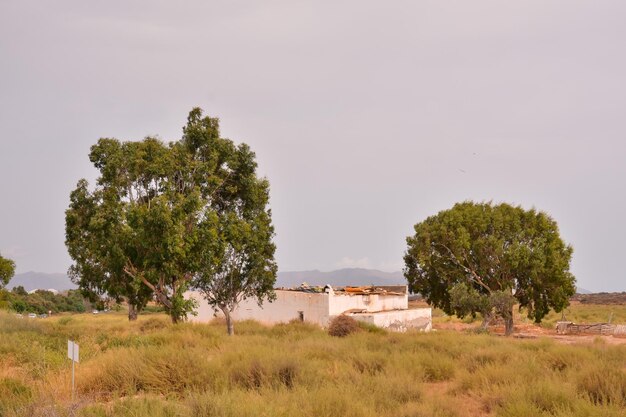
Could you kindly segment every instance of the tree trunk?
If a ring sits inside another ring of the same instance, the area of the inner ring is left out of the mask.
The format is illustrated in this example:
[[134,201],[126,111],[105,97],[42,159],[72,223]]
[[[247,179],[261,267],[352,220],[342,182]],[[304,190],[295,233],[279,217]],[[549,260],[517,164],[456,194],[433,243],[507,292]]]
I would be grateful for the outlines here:
[[157,288],[153,286],[157,300],[165,309],[169,315],[171,320],[174,325],[180,322],[182,318],[179,311],[175,311],[174,304],[171,299],[167,297],[164,293]]
[[480,327],[481,330],[486,331],[488,330],[489,326],[490,325],[493,318],[493,314],[489,312],[482,312],[483,318],[483,320]]
[[180,317],[176,314],[170,311],[170,317],[173,325],[179,323],[180,319]]
[[226,319],[227,329],[228,335],[230,336],[234,335],[234,325],[231,313],[228,309],[229,308],[224,308],[223,311]]
[[504,318],[505,322],[505,335],[508,336],[512,334],[514,329],[513,316],[513,309],[511,306],[511,308],[506,314]]
[[128,305],[128,317],[129,321],[133,321],[137,320],[138,312],[138,311],[135,305],[130,303]]

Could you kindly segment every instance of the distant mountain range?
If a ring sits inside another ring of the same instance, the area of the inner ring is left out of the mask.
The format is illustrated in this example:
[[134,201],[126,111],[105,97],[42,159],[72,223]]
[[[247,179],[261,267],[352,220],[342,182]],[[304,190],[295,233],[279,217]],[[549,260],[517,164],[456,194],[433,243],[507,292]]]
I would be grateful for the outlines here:
[[[327,272],[323,272],[318,270],[306,271],[279,272],[275,287],[296,287],[305,282],[310,285],[352,286],[367,285],[405,285],[406,281],[402,272],[385,272],[371,269],[355,268],[348,268]],[[6,288],[11,289],[17,286],[22,286],[28,291],[39,289],[54,289],[58,291],[77,288],[65,273],[42,273],[33,271],[14,275]],[[578,294],[588,294],[592,292],[582,288],[577,288]]]

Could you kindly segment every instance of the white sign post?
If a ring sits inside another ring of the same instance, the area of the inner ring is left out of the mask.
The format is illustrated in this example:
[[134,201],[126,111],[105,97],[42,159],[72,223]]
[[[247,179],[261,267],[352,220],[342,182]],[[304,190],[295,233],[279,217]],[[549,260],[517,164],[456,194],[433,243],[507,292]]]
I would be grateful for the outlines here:
[[73,341],[68,340],[68,357],[72,362],[72,400],[74,400],[75,394],[75,363],[79,361],[79,345]]

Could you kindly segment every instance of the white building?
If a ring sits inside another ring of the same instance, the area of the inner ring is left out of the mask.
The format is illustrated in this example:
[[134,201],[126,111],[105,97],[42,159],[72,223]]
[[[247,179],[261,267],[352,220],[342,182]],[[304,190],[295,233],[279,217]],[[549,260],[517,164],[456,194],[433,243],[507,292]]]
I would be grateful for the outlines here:
[[[329,286],[312,288],[305,286],[295,289],[275,289],[277,299],[270,303],[265,301],[261,307],[253,300],[244,300],[233,313],[234,320],[255,320],[265,324],[273,324],[295,320],[300,320],[317,324],[325,328],[334,317],[344,314],[365,322],[394,331],[404,332],[409,329],[428,331],[432,329],[432,316],[430,308],[408,309],[407,285],[400,286],[352,287],[338,287],[334,289]],[[198,300],[197,316],[191,316],[191,321],[200,322],[208,322],[217,315],[199,293],[191,291],[188,295]]]

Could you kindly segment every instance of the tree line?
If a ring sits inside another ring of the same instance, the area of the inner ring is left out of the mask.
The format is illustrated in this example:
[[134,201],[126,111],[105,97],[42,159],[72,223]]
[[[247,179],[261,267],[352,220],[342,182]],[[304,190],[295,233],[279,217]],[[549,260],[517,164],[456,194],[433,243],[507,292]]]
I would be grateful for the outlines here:
[[[194,301],[183,297],[187,290],[198,290],[213,308],[224,313],[229,335],[234,333],[231,313],[242,300],[252,297],[260,303],[274,298],[273,287],[276,277],[274,233],[269,206],[269,181],[256,175],[255,155],[249,147],[221,137],[218,119],[205,116],[200,108],[194,108],[189,114],[180,140],[166,143],[155,137],[148,137],[140,141],[123,141],[104,137],[91,147],[89,158],[99,173],[93,188],[82,178],[70,195],[70,203],[65,215],[66,245],[73,262],[68,273],[84,295],[93,299],[103,295],[128,303],[128,318],[133,321],[150,300],[160,303],[174,323],[184,320],[195,308]],[[561,240],[556,222],[545,213],[507,204],[477,203],[466,201],[416,224],[412,235],[407,238],[404,273],[411,291],[422,294],[430,304],[460,317],[481,313],[484,328],[496,317],[504,318],[507,335],[513,330],[513,307],[524,308],[528,316],[538,322],[551,310],[562,311],[575,291],[575,279],[569,270],[573,249]],[[8,282],[14,271],[13,262],[0,257],[0,287]]]
[[17,313],[32,313],[41,314],[69,312],[80,313],[88,311],[95,308],[101,310],[104,306],[101,300],[93,303],[84,297],[79,290],[71,290],[61,293],[55,293],[45,290],[40,290],[30,293],[26,292],[23,287],[17,286],[10,291],[4,290],[0,291],[0,305],[9,308]]

